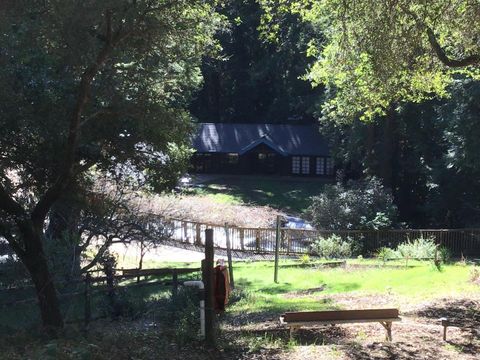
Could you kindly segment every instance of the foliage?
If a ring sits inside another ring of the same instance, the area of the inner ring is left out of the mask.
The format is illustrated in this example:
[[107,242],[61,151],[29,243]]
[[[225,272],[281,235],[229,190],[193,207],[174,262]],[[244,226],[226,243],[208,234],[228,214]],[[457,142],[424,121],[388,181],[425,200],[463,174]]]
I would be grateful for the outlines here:
[[473,266],[470,270],[470,275],[469,273],[470,281],[472,282],[480,285],[480,270],[478,266]]
[[327,259],[331,259],[348,258],[352,253],[352,247],[350,241],[344,241],[340,236],[336,235],[332,235],[327,238],[321,237],[315,241],[312,245],[312,250],[315,254],[319,256]]
[[339,124],[323,119],[322,131],[327,138],[331,139],[332,153],[335,157],[340,171],[346,178],[359,178],[375,176],[381,179],[385,186],[391,187],[394,202],[398,209],[400,219],[412,227],[439,227],[450,228],[475,227],[479,223],[480,213],[478,208],[480,189],[477,179],[480,173],[477,159],[480,134],[478,132],[479,112],[477,99],[480,95],[480,82],[460,79],[450,89],[452,95],[451,99],[434,100],[419,104],[406,104],[398,107],[386,117],[377,118],[368,123],[355,121],[349,125]]
[[5,288],[21,286],[28,284],[28,273],[24,266],[23,266],[21,262],[12,257],[8,257],[7,259],[0,261],[0,288]]
[[303,254],[305,255],[302,255],[299,259],[302,264],[309,264],[311,261],[311,259],[309,255],[307,254]]
[[439,260],[444,264],[448,263],[451,261],[452,255],[451,251],[445,246],[439,246],[438,249]]
[[384,265],[385,265],[386,261],[393,259],[397,257],[396,251],[392,249],[387,247],[380,247],[382,248],[378,249],[375,255],[378,258],[382,260]]
[[312,39],[310,53],[316,60],[310,71],[308,77],[314,85],[326,84],[331,98],[323,104],[323,112],[339,121],[352,120],[360,114],[363,119],[371,119],[377,115],[386,115],[391,104],[401,101],[418,102],[436,95],[446,96],[448,87],[459,73],[474,77],[479,76],[480,50],[476,38],[478,34],[477,24],[480,19],[480,5],[476,2],[468,0],[442,1],[402,0],[398,1],[380,0],[300,0],[296,1],[278,0],[262,0],[271,31],[275,31],[278,20],[285,13],[296,13],[318,30],[318,37]]
[[[59,257],[58,253],[44,251],[45,231],[50,216],[54,219],[56,210],[74,224],[79,213],[53,209],[61,201],[70,202],[77,189],[84,194],[89,192],[98,177],[105,176],[129,183],[141,179],[148,189],[160,191],[168,188],[184,168],[188,154],[189,135],[194,128],[187,107],[193,91],[201,83],[200,60],[215,49],[214,33],[221,25],[221,18],[216,14],[213,3],[199,0],[163,1],[131,0],[83,1],[79,2],[48,0],[28,2],[12,2],[0,8],[0,36],[2,42],[0,80],[3,85],[0,91],[0,208],[0,235],[5,238],[28,269],[37,288],[43,291],[39,303],[44,324],[59,328],[63,324],[49,268],[49,257]],[[53,241],[61,237],[57,231]]]
[[377,178],[371,178],[364,181],[349,181],[346,186],[339,183],[332,185],[326,185],[322,194],[311,198],[312,202],[308,210],[310,216],[314,225],[319,229],[330,229],[334,230],[345,229],[382,229],[391,227],[396,224],[397,211],[390,193],[381,183]]
[[176,297],[172,298],[169,306],[169,310],[174,316],[175,335],[177,340],[180,345],[184,345],[198,339],[200,329],[199,306],[199,301],[198,290],[186,287],[180,288]]
[[433,259],[435,255],[436,247],[434,238],[427,238],[421,237],[411,241],[407,241],[399,245],[398,246],[396,251],[401,258],[405,259],[406,266],[408,266],[409,259]]
[[311,29],[309,24],[301,22],[296,14],[285,14],[280,21],[276,43],[267,42],[260,38],[262,12],[257,0],[228,0],[222,2],[222,6],[217,10],[228,20],[229,26],[217,36],[222,48],[222,57],[218,59],[205,59],[202,68],[205,78],[203,87],[191,107],[193,114],[204,122],[257,122],[275,123],[288,121],[295,122],[313,121],[312,113],[323,89],[312,89],[309,83],[300,79],[311,62],[306,56]]

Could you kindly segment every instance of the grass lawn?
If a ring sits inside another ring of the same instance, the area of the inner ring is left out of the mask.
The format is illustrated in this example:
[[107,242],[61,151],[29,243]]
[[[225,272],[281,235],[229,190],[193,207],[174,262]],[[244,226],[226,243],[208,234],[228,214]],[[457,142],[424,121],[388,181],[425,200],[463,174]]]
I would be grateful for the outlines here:
[[214,200],[221,203],[242,204],[250,204],[264,206],[268,206],[293,214],[301,214],[309,205],[311,196],[318,195],[321,191],[326,181],[315,179],[297,179],[277,177],[241,176],[226,176],[204,183],[204,187],[191,190],[194,194],[209,195]]
[[[418,263],[407,268],[400,267],[396,268],[392,267],[361,268],[353,267],[328,269],[322,268],[296,268],[288,267],[279,269],[279,284],[274,284],[273,279],[274,268],[272,262],[261,262],[257,263],[236,265],[234,269],[235,284],[239,288],[244,290],[246,295],[231,307],[233,311],[281,312],[282,311],[331,309],[339,307],[335,300],[335,295],[344,294],[389,296],[393,307],[405,302],[416,303],[432,299],[479,292],[480,288],[469,281],[471,266],[459,265],[445,265],[440,273],[431,263]],[[372,302],[371,307],[377,306]]]
[[[411,260],[405,268],[405,262],[401,260],[388,262],[384,267],[379,259],[352,259],[347,261],[347,267],[329,268],[320,266],[324,261],[315,261],[307,266],[296,260],[281,260],[279,270],[279,284],[273,282],[274,270],[273,261],[242,262],[234,262],[234,277],[236,289],[229,312],[237,313],[246,312],[267,312],[275,313],[299,310],[316,310],[342,308],[336,298],[340,296],[389,298],[389,305],[402,307],[403,304],[415,304],[443,297],[467,297],[471,294],[480,295],[480,286],[470,281],[473,265],[458,264],[444,265],[439,272],[431,262]],[[200,263],[155,263],[155,267],[183,267],[192,266],[197,267]],[[371,307],[384,306],[372,303]]]

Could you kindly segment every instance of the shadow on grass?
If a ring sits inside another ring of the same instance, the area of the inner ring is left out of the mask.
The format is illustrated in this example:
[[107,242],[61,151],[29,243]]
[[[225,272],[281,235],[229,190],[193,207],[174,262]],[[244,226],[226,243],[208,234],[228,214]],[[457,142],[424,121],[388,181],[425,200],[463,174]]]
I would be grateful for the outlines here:
[[316,291],[308,291],[317,289],[317,292],[324,291],[328,291],[336,293],[353,291],[361,288],[361,284],[354,282],[343,282],[335,283],[332,287],[324,283],[319,283],[317,287],[309,289],[305,289],[295,290],[293,284],[288,282],[277,284],[272,283],[267,285],[261,286],[243,278],[237,279],[237,284],[242,288],[252,289],[252,288],[256,289],[255,292],[262,293],[266,295],[276,295],[283,294],[287,295],[298,294],[300,295],[303,292],[307,292],[308,294],[312,294]]
[[216,179],[213,181],[205,183],[205,187],[202,188],[202,192],[215,195],[218,194],[226,194],[240,200],[245,203],[250,203],[262,206],[269,206],[298,214],[302,213],[310,204],[310,197],[317,195],[321,192],[325,182],[323,181],[297,181],[290,179],[286,179],[275,177],[259,177],[239,176],[237,177],[228,177]]

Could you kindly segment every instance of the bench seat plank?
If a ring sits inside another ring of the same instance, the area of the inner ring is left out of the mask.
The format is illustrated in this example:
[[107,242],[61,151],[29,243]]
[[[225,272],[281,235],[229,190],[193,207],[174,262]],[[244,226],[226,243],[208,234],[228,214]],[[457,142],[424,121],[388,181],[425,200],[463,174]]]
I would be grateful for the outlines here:
[[401,321],[400,317],[393,318],[377,319],[367,319],[345,320],[335,320],[317,321],[313,321],[291,322],[286,322],[281,316],[280,321],[282,325],[287,325],[293,327],[299,326],[320,325],[336,324],[355,323],[359,323],[382,322],[394,322]]
[[391,308],[389,309],[376,309],[354,310],[321,311],[290,312],[285,313],[283,316],[285,322],[319,321],[350,320],[366,320],[370,319],[378,321],[381,319],[398,318],[399,314],[399,309]]
[[392,338],[392,322],[402,321],[401,320],[398,309],[368,309],[364,310],[351,310],[329,311],[288,312],[281,316],[280,319],[281,324],[290,328],[290,337],[292,338],[295,330],[304,326],[352,323],[364,323],[379,322],[385,329],[387,333],[386,339],[391,342]]

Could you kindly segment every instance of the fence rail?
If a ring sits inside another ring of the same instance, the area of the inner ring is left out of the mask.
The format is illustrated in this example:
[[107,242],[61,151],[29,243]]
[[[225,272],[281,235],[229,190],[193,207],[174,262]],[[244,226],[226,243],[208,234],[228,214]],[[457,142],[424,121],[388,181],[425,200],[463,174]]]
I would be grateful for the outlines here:
[[[431,237],[438,245],[447,247],[454,256],[480,256],[480,229],[406,229],[384,230],[309,230],[282,228],[280,232],[280,242],[279,253],[283,255],[289,255],[312,254],[312,243],[320,237],[328,237],[335,234],[345,240],[349,239],[359,246],[365,255],[373,254],[378,249],[385,246],[393,248],[397,247],[400,243],[422,237]],[[274,254],[275,248],[276,228],[247,228],[195,222],[176,219],[169,219],[165,224],[169,229],[173,240],[184,243],[201,246],[205,245],[205,229],[209,228],[214,229],[214,246],[218,249],[226,249],[226,235],[228,230],[232,251],[250,252],[256,254]]]

